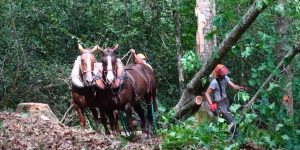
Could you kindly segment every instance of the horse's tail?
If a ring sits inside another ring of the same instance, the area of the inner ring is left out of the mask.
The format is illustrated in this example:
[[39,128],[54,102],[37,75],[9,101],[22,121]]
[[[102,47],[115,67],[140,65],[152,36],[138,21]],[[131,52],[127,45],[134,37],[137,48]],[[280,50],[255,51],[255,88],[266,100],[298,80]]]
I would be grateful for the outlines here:
[[155,97],[154,95],[152,99],[154,107],[154,111],[157,112],[158,111],[158,107],[156,99],[156,95]]
[[145,67],[147,68],[143,68],[144,74],[146,76],[147,80],[147,92],[150,94],[151,98],[151,103],[153,104],[154,110],[156,113],[158,110],[158,108],[156,100],[156,82],[154,77],[154,73],[151,67],[150,65],[150,67],[146,65]]
[[154,78],[148,77],[149,78],[148,87],[150,89],[149,91],[151,98],[151,102],[152,102],[154,107],[154,111],[157,112],[158,108],[156,100],[156,84],[154,80],[152,79]]

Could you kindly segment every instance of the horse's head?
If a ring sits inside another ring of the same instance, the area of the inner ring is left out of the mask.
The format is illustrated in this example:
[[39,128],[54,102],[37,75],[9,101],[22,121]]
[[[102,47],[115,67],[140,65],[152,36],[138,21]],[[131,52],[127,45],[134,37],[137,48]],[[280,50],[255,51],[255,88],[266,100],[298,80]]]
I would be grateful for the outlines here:
[[106,86],[112,86],[113,83],[116,78],[117,60],[117,58],[114,52],[119,48],[119,46],[118,44],[111,48],[106,48],[104,49],[100,48],[100,50],[102,53],[102,57],[101,61],[103,66],[103,76]]
[[94,67],[95,57],[93,53],[95,51],[99,48],[98,45],[94,46],[92,49],[88,48],[84,49],[79,43],[78,47],[81,54],[80,74],[82,81],[85,86],[89,86],[93,85],[94,71]]

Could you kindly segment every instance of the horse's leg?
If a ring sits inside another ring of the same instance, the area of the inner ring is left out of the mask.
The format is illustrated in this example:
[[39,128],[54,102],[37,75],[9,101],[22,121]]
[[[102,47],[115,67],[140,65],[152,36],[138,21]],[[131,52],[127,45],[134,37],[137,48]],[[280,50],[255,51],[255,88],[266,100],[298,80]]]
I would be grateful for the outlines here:
[[107,120],[105,116],[105,111],[104,113],[103,109],[100,109],[101,122],[104,127],[105,131],[106,136],[107,135],[110,135],[110,131],[108,129],[107,124]]
[[147,106],[147,115],[148,125],[148,129],[149,135],[147,136],[151,137],[153,134],[153,118],[154,112],[152,108],[153,102],[151,96],[152,95],[145,95],[145,98]]
[[146,126],[146,122],[143,109],[140,103],[139,103],[135,105],[134,108],[135,110],[138,114],[141,120],[142,125],[141,123],[141,126],[143,135],[144,137],[146,133],[147,134],[146,128],[145,124]]
[[109,111],[108,113],[107,111],[108,118],[109,116],[109,121],[111,129],[114,135],[116,135],[116,124],[117,120],[115,119],[113,111]]
[[98,113],[96,108],[90,108],[91,111],[95,122],[96,124],[95,129],[96,127],[96,132],[100,133],[99,127],[98,123],[99,125],[99,122]]
[[81,108],[79,108],[76,104],[74,105],[76,110],[78,114],[80,124],[81,128],[86,128],[86,123],[83,111]]
[[130,133],[131,132],[135,129],[135,127],[133,123],[132,114],[132,108],[130,103],[127,103],[125,106],[125,110],[126,114],[127,122]]
[[113,113],[115,120],[115,127],[118,134],[119,132],[119,135],[121,131],[120,130],[118,122],[118,110],[114,110]]

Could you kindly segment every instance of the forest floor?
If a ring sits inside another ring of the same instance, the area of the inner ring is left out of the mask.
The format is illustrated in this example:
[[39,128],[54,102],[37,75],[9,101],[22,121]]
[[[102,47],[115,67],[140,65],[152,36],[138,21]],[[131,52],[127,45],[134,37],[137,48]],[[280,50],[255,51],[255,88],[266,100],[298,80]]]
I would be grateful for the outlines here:
[[65,126],[62,124],[49,121],[37,116],[36,117],[23,114],[16,113],[10,112],[0,112],[0,150],[5,149],[55,149],[68,150],[79,149],[83,150],[88,149],[119,149],[123,150],[140,149],[160,149],[161,139],[160,137],[153,138],[149,139],[143,139],[139,138],[134,142],[130,142],[127,138],[123,137],[113,137],[109,138],[105,135],[99,134],[92,130],[82,129],[76,129],[69,127]]

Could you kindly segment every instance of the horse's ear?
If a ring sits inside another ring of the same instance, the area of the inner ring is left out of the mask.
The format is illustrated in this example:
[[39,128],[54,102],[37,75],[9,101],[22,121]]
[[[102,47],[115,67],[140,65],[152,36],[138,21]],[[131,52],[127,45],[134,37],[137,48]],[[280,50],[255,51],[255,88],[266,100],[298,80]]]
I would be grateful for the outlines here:
[[91,51],[92,53],[97,50],[101,48],[97,45],[96,46],[95,45]]
[[112,50],[112,52],[116,51],[119,47],[119,44],[116,44]]
[[83,54],[84,50],[81,44],[78,44],[78,48],[81,54],[82,52]]
[[96,48],[102,53],[106,52],[105,51],[105,48],[104,50],[101,46],[100,48],[97,44],[98,47]]

